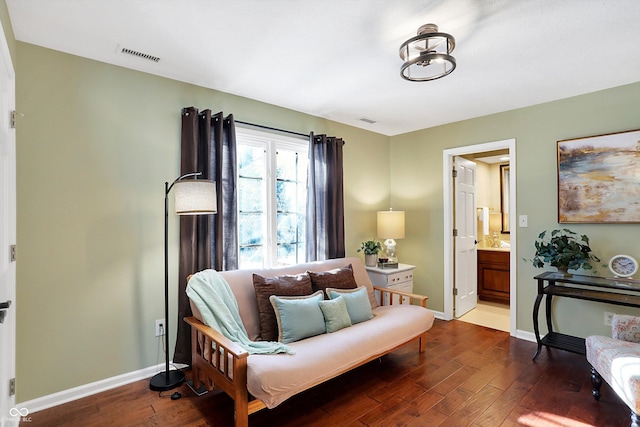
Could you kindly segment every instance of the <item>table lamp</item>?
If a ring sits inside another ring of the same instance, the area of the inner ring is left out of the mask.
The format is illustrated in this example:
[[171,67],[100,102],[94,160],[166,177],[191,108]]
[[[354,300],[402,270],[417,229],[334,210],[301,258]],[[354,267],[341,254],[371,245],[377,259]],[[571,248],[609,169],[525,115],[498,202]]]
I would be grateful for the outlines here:
[[382,239],[386,239],[384,243],[386,250],[386,254],[389,263],[397,263],[398,261],[396,250],[396,243],[394,239],[405,238],[405,211],[394,211],[391,209],[388,211],[377,211],[377,236]]

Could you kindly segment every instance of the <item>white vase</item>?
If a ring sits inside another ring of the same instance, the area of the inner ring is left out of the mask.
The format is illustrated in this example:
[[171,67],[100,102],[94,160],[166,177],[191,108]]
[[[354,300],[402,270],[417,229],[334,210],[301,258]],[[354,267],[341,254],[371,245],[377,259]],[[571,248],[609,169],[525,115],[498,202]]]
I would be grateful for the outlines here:
[[365,254],[365,265],[371,267],[375,267],[377,264],[377,254],[373,254],[369,255]]

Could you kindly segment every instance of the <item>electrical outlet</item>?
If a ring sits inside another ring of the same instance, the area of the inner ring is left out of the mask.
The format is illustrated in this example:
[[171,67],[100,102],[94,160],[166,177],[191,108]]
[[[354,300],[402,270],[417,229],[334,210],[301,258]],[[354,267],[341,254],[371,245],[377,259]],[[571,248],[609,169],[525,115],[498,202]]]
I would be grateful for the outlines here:
[[165,323],[164,319],[159,319],[155,321],[155,335],[156,337],[163,336],[165,333],[165,329],[164,325]]
[[613,317],[615,313],[609,312],[604,312],[604,325],[607,326],[611,326],[612,324],[612,317]]

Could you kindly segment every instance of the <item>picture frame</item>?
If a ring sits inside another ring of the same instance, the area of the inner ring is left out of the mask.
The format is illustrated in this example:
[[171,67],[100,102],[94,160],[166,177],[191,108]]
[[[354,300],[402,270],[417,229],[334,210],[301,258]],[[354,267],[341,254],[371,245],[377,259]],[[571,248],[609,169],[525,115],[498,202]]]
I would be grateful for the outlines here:
[[557,141],[558,189],[558,223],[640,223],[640,177],[637,173],[640,163],[640,129],[621,132]]

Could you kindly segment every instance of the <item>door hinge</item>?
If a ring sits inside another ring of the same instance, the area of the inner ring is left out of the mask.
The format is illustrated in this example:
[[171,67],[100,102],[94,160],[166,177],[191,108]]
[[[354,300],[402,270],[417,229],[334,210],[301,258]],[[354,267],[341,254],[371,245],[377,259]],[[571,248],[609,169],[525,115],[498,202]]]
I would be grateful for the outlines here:
[[453,237],[457,237],[458,235],[458,231],[457,229],[453,229]]
[[15,262],[17,258],[17,250],[16,245],[10,245],[10,262]]
[[15,110],[12,110],[10,114],[10,127],[13,129],[17,128],[16,127],[16,115],[17,115]]
[[458,295],[458,290],[457,288],[453,288],[453,295],[456,296]]
[[454,168],[452,171],[452,176],[453,178],[457,178],[457,170]]
[[11,396],[15,395],[16,391],[16,382],[15,378],[13,378],[9,380],[9,396]]

